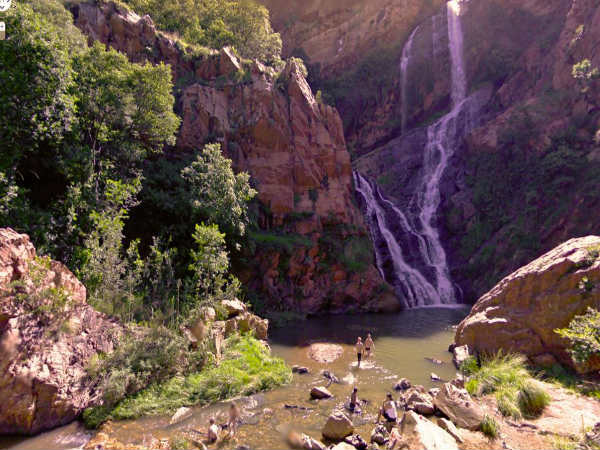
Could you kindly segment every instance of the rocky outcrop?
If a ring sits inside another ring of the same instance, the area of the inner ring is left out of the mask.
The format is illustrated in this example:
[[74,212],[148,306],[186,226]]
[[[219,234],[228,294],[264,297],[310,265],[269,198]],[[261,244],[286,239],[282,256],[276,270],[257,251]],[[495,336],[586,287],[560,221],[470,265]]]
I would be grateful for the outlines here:
[[435,407],[443,413],[456,425],[462,428],[473,430],[479,429],[480,424],[484,417],[484,413],[480,406],[474,401],[466,390],[457,387],[450,383],[445,383],[437,395],[434,400]]
[[411,411],[405,413],[401,424],[402,436],[408,440],[409,448],[432,450],[458,450],[457,444],[454,438],[447,432],[429,420]]
[[589,307],[600,308],[600,262],[597,251],[600,246],[600,237],[590,236],[569,240],[505,278],[475,303],[470,314],[458,327],[455,339],[458,345],[467,345],[480,352],[495,352],[501,349],[507,352],[518,352],[533,358],[550,353],[563,363],[574,367],[581,372],[600,370],[600,360],[594,360],[586,365],[575,364],[567,351],[569,342],[555,333],[554,329],[567,327],[575,315],[583,313]]
[[34,434],[73,421],[85,408],[94,404],[99,395],[93,388],[91,381],[87,379],[86,367],[90,358],[100,352],[111,352],[116,339],[122,330],[119,324],[109,319],[86,304],[86,289],[67,268],[60,263],[37,257],[35,249],[27,236],[5,228],[0,230],[0,355],[0,434]]
[[[335,312],[370,310],[377,311],[398,308],[398,303],[383,287],[382,281],[368,256],[360,271],[343,264],[344,259],[330,258],[335,248],[351,260],[355,246],[368,245],[368,236],[360,213],[353,202],[350,157],[347,151],[340,117],[335,109],[316,100],[297,63],[291,61],[280,74],[258,62],[241,62],[230,48],[200,56],[189,54],[182,45],[157,31],[148,16],[140,17],[112,3],[100,4],[81,4],[74,8],[75,24],[92,40],[98,40],[126,54],[132,60],[170,63],[178,92],[178,109],[183,119],[177,145],[180,151],[195,152],[208,142],[218,141],[238,171],[247,171],[257,189],[261,205],[260,224],[267,235],[257,236],[258,254],[247,258],[251,262],[249,267],[239,269],[238,277],[250,287],[276,302],[279,307],[307,312],[327,310]],[[275,244],[261,246],[264,241]]]

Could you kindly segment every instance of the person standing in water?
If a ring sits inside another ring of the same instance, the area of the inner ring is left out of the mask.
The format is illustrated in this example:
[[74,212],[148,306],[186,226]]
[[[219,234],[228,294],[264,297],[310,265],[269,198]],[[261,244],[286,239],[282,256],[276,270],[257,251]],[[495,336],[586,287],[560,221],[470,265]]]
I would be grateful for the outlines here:
[[374,351],[374,342],[371,336],[371,332],[370,334],[369,332],[365,341],[365,357],[368,358],[372,355],[372,351]]
[[355,346],[357,354],[357,360],[358,362],[357,367],[360,368],[362,356],[364,349],[364,345],[361,337],[358,337],[357,342]]
[[358,403],[357,392],[357,387],[354,387],[350,399],[349,407],[350,411],[354,412],[356,408]]
[[230,408],[229,412],[229,416],[228,427],[230,431],[229,432],[230,436],[234,435],[237,429],[238,424],[240,420],[240,413],[239,409],[236,404],[232,402]]

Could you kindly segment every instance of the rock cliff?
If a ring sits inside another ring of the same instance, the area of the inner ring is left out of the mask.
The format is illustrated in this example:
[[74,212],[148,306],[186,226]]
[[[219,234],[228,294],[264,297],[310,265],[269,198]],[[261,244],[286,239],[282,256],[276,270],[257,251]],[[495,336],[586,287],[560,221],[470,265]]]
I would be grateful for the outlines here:
[[97,397],[87,377],[86,368],[89,359],[99,352],[109,352],[121,330],[119,325],[86,304],[86,289],[62,263],[40,259],[28,237],[4,227],[0,232],[0,355],[0,434],[33,434],[71,422],[87,407],[93,405]]
[[597,359],[585,364],[575,364],[566,350],[570,343],[553,330],[567,327],[574,316],[585,312],[588,307],[600,308],[599,284],[600,280],[600,261],[597,257],[597,250],[600,246],[600,237],[589,236],[569,240],[505,278],[476,302],[470,314],[458,327],[455,340],[458,345],[468,345],[477,351],[493,353],[499,350],[521,353],[528,356],[534,361],[539,360],[547,363],[553,359],[574,367],[581,372],[598,371],[600,363]]
[[240,278],[252,288],[268,296],[276,306],[305,312],[394,309],[399,306],[387,291],[368,253],[364,262],[359,271],[344,263],[345,258],[332,255],[332,249],[354,256],[354,246],[368,247],[368,239],[362,217],[353,201],[350,157],[347,151],[340,117],[335,109],[316,100],[299,66],[292,60],[280,74],[258,62],[241,61],[230,48],[204,54],[190,53],[182,44],[157,31],[148,16],[140,17],[113,3],[102,4],[82,3],[73,8],[75,23],[91,40],[98,40],[126,54],[134,61],[164,62],[171,65],[178,96],[178,110],[183,120],[176,148],[183,152],[197,151],[207,142],[218,141],[238,171],[247,171],[257,189],[261,207],[260,223],[264,232],[257,237],[259,247],[263,241],[276,244],[261,248],[249,267],[239,272]]

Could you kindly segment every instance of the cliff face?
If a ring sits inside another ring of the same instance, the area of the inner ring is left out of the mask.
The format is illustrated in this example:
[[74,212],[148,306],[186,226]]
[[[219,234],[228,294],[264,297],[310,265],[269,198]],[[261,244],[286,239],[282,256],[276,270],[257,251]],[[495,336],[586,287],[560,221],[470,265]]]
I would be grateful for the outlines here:
[[218,141],[238,171],[247,171],[258,191],[262,209],[260,220],[263,231],[257,241],[273,244],[259,249],[258,256],[239,274],[243,281],[269,297],[273,305],[305,312],[363,310],[375,310],[398,307],[392,298],[381,294],[384,286],[370,259],[358,272],[331,254],[333,248],[353,255],[354,246],[368,246],[368,239],[361,215],[353,202],[350,157],[347,151],[340,117],[334,108],[317,102],[299,67],[291,61],[281,74],[256,62],[241,62],[230,49],[203,55],[188,54],[182,46],[156,30],[149,17],[139,17],[111,3],[102,5],[80,4],[73,11],[76,25],[92,40],[98,40],[126,54],[134,61],[166,62],[171,65],[178,92],[178,109],[183,119],[177,145],[179,151],[196,151],[208,142]]
[[65,266],[55,261],[41,262],[36,258],[36,252],[28,236],[16,233],[11,229],[0,229],[0,355],[0,434],[33,434],[71,422],[86,408],[95,404],[102,393],[93,390],[93,381],[88,378],[86,370],[89,359],[98,352],[111,352],[116,338],[122,331],[122,327],[86,304],[86,289]]

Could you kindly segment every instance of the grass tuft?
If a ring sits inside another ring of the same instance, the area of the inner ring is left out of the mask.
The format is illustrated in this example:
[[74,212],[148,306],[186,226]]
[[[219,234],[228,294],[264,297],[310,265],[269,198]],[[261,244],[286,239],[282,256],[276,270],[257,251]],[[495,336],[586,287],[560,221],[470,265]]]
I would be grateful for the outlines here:
[[484,434],[491,439],[496,439],[499,434],[499,427],[495,419],[489,415],[485,415],[480,425],[480,431]]
[[551,400],[550,396],[538,385],[531,381],[529,381],[522,386],[518,394],[518,402],[519,408],[526,418],[534,418],[539,416],[550,402]]

